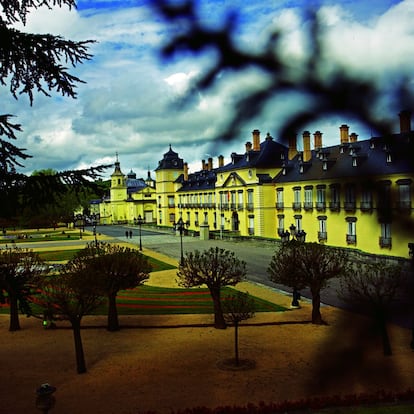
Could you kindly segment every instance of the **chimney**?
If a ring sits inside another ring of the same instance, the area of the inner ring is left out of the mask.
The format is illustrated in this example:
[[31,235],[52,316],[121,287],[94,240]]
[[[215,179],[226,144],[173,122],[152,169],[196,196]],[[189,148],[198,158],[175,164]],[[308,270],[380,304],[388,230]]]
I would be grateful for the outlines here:
[[208,169],[210,172],[213,168],[213,160],[210,156],[210,158],[208,158]]
[[341,144],[348,143],[349,141],[349,129],[348,125],[344,124],[340,126],[340,142]]
[[319,131],[315,131],[314,136],[314,147],[315,149],[319,149],[322,148],[322,133],[318,130]]
[[184,181],[188,181],[188,164],[186,161],[184,164]]
[[218,158],[218,163],[219,167],[223,167],[224,165],[224,157],[223,155],[219,155]]
[[293,134],[290,138],[289,136],[288,145],[289,146],[288,153],[288,159],[291,160],[296,156],[298,152],[297,149],[297,138],[296,134]]
[[357,134],[354,132],[352,132],[349,137],[350,142],[353,143],[357,142],[358,134]]
[[303,161],[306,162],[310,160],[312,156],[311,154],[310,143],[310,132],[308,131],[304,131],[303,134]]
[[247,152],[248,152],[252,150],[252,144],[249,140],[248,143],[247,141],[245,145],[246,151]]
[[202,161],[202,169],[203,171],[206,170],[206,164],[204,158]]
[[407,110],[406,110],[399,112],[400,122],[400,133],[404,133],[411,132],[411,112]]
[[260,131],[256,129],[252,131],[253,139],[253,151],[260,151]]

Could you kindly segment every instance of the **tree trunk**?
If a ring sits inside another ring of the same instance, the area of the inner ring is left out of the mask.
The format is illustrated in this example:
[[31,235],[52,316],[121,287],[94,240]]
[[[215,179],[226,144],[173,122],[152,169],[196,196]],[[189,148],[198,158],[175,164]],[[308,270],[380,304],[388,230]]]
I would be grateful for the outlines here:
[[18,309],[18,302],[17,298],[13,295],[9,295],[10,315],[9,331],[15,331],[20,330],[19,316]]
[[212,297],[214,309],[214,327],[217,329],[226,329],[226,323],[223,314],[221,304],[220,292],[220,288],[218,289],[210,289],[210,292]]
[[238,339],[238,331],[239,323],[237,322],[236,321],[234,325],[235,331],[235,361],[237,366],[239,366],[239,356]]
[[110,331],[116,331],[120,329],[119,325],[117,308],[116,303],[116,294],[110,294],[108,297],[108,311],[107,330]]
[[73,331],[75,347],[77,370],[78,374],[81,374],[86,372],[87,371],[86,366],[83,348],[81,336],[81,331],[80,327],[81,325],[80,320],[71,320],[72,327]]
[[320,325],[324,324],[320,311],[320,291],[314,292],[312,290],[312,324],[316,324]]

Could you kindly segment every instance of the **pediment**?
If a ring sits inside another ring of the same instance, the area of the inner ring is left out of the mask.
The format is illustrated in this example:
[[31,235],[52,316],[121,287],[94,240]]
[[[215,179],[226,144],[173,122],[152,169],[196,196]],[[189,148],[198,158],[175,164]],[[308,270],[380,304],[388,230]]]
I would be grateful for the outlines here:
[[230,187],[244,185],[242,186],[246,185],[246,183],[244,179],[240,177],[240,175],[235,172],[231,172],[224,182],[222,186],[223,187]]

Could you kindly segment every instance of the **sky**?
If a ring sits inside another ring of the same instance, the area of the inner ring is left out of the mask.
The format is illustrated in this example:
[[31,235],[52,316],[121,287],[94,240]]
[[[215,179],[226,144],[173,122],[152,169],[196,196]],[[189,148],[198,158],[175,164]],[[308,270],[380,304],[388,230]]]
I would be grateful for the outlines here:
[[[160,50],[171,34],[171,29],[144,0],[79,0],[77,10],[42,8],[31,13],[23,30],[38,33],[51,33],[75,40],[97,40],[90,48],[93,58],[71,71],[87,83],[78,85],[76,100],[62,97],[55,93],[48,97],[37,94],[31,107],[25,95],[16,100],[2,86],[2,102],[0,113],[13,113],[23,128],[15,144],[34,157],[24,161],[25,168],[19,171],[27,174],[40,169],[68,170],[113,163],[117,154],[124,174],[132,170],[140,177],[146,177],[148,170],[155,179],[155,169],[170,145],[189,164],[191,172],[201,169],[201,160],[212,157],[216,167],[218,154],[228,160],[232,152],[244,153],[246,141],[251,141],[251,130],[260,129],[263,139],[268,131],[278,141],[278,130],[289,105],[307,104],[296,96],[277,99],[258,117],[246,121],[232,141],[220,145],[215,140],[232,110],[232,103],[240,90],[262,81],[258,72],[248,71],[235,75],[227,72],[211,91],[197,91],[189,106],[180,105],[183,97],[214,56],[206,52],[201,56],[184,55],[168,61],[161,57]],[[379,78],[386,88],[397,73],[411,75],[414,64],[414,0],[397,1],[385,0],[355,0],[333,1],[319,2],[318,9],[325,28],[324,44],[330,65],[339,65],[362,76]],[[197,11],[205,25],[220,25],[230,10],[238,12],[237,43],[249,50],[259,48],[267,34],[276,29],[283,30],[283,54],[299,64],[306,51],[303,15],[307,0],[198,0]],[[345,123],[363,139],[368,139],[372,132],[355,120],[334,116],[310,125],[305,129],[322,131],[325,146],[339,144],[339,126]],[[109,169],[102,178],[108,177],[114,169]],[[398,131],[398,111],[395,118]]]

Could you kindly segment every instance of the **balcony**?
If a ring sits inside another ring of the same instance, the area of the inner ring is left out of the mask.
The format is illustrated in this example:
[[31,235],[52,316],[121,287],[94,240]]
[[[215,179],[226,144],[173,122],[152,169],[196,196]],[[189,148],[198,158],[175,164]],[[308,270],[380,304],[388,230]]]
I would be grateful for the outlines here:
[[248,228],[248,234],[250,235],[254,235],[254,228]]
[[246,206],[247,211],[253,211],[254,209],[254,204],[252,203],[247,203]]
[[324,211],[325,211],[326,207],[326,202],[322,201],[324,202],[316,202],[316,210],[321,212]]
[[347,212],[354,212],[356,209],[356,202],[354,201],[348,201],[344,202],[344,210]]
[[299,202],[293,202],[292,205],[292,209],[295,211],[300,211],[301,209],[301,203]]
[[356,235],[351,235],[347,234],[346,237],[346,241],[348,245],[356,245]]
[[373,209],[373,203],[370,201],[361,201],[360,206],[360,210],[364,212],[371,212]]
[[411,201],[410,200],[407,200],[403,201],[398,201],[396,206],[398,211],[403,212],[410,212],[412,207],[411,205]]
[[319,242],[323,241],[327,241],[327,232],[322,232],[318,231],[318,240]]
[[313,202],[309,202],[305,201],[304,204],[304,210],[307,211],[312,211],[313,209]]
[[392,246],[392,238],[390,237],[379,237],[379,244],[381,248],[391,248]]
[[275,206],[277,210],[278,209],[279,210],[283,210],[284,208],[284,202],[276,202]]
[[333,201],[329,203],[329,207],[331,211],[340,211],[340,202],[338,201]]
[[243,203],[238,203],[237,206],[237,210],[242,211],[244,208]]

